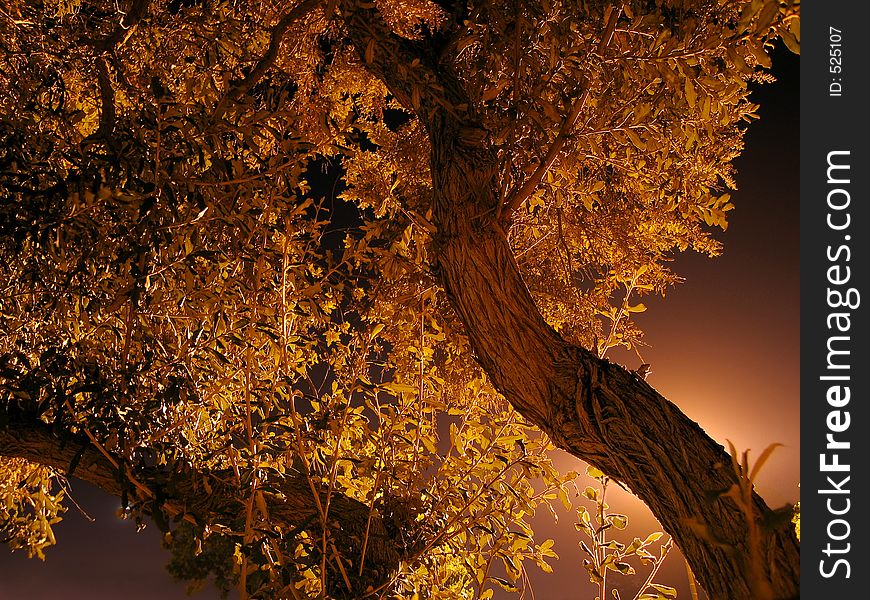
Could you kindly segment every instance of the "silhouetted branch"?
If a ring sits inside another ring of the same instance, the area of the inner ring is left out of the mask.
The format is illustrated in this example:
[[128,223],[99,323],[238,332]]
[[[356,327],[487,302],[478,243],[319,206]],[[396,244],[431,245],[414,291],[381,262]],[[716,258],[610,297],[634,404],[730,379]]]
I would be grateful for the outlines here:
[[215,110],[214,119],[219,120],[229,107],[230,103],[237,100],[250,91],[253,86],[261,79],[277,60],[283,37],[290,26],[295,22],[305,16],[321,3],[321,0],[304,0],[281,18],[271,31],[269,46],[267,50],[247,76],[240,82],[229,89],[219,102]]

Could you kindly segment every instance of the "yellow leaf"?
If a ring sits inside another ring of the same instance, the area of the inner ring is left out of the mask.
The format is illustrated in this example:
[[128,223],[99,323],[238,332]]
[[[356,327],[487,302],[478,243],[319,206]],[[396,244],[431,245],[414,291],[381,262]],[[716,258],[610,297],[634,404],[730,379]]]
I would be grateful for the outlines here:
[[688,77],[685,81],[685,91],[686,97],[690,107],[694,108],[696,106],[697,96],[693,85],[690,79]]
[[773,22],[779,11],[779,4],[778,0],[768,0],[762,9],[755,27],[755,33],[763,33]]
[[646,145],[636,133],[631,129],[626,129],[625,132],[627,136],[630,140],[634,146],[641,150],[646,150]]

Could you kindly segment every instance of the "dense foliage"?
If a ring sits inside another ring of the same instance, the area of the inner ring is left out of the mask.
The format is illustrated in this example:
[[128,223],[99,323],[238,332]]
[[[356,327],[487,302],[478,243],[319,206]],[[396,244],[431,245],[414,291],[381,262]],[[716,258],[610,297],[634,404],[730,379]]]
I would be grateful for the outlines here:
[[[720,252],[711,231],[726,227],[735,158],[757,107],[748,101],[748,82],[767,81],[768,49],[777,36],[797,51],[800,5],[774,0],[637,0],[620,5],[578,0],[431,2],[424,0],[332,1],[216,0],[132,1],[46,0],[5,3],[0,19],[0,343],[0,426],[10,437],[0,443],[0,526],[13,544],[41,556],[63,511],[65,475],[87,476],[104,463],[127,512],[153,515],[175,555],[172,568],[183,577],[200,578],[216,568],[223,586],[237,586],[253,597],[376,596],[410,598],[488,598],[495,586],[521,590],[527,561],[550,570],[551,542],[534,538],[529,517],[556,501],[570,507],[569,484],[576,474],[558,472],[551,463],[551,438],[514,411],[476,362],[465,327],[440,279],[432,167],[433,114],[474,115],[474,124],[454,132],[461,143],[486,149],[496,160],[497,204],[487,209],[505,231],[519,271],[545,320],[566,339],[602,356],[615,345],[636,349],[641,335],[631,316],[646,309],[637,298],[679,282],[668,261],[677,251]],[[9,440],[45,434],[43,467]],[[83,448],[65,465],[50,457],[52,442]],[[361,45],[358,24],[369,22],[373,37]],[[218,499],[193,502],[185,493]]]

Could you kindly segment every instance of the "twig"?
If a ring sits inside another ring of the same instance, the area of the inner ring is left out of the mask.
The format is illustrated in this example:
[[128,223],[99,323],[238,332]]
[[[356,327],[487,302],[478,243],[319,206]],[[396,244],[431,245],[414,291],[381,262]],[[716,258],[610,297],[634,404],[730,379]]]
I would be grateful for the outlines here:
[[[671,538],[663,547],[665,552],[656,560],[652,569],[644,583],[638,591],[633,600],[638,600],[643,592],[650,586],[673,545],[673,541]],[[690,580],[692,579],[691,572],[690,573]]]
[[125,42],[132,34],[134,28],[144,16],[150,3],[150,0],[134,0],[130,10],[126,13],[124,13],[122,18],[111,34],[105,38],[97,40],[87,38],[82,41],[87,44],[102,52],[107,52],[113,49],[121,43]]
[[216,121],[222,118],[231,103],[250,91],[253,86],[259,81],[272,66],[276,62],[284,34],[294,22],[308,14],[313,9],[320,4],[320,0],[304,0],[286,14],[285,14],[271,30],[269,46],[267,50],[247,76],[242,81],[230,88],[219,102],[213,115],[213,120]]
[[[585,88],[581,96],[577,100],[565,118],[555,139],[548,150],[546,155],[532,174],[518,190],[512,190],[508,195],[507,205],[500,206],[499,219],[503,222],[509,221],[512,215],[526,200],[534,191],[547,173],[567,141],[581,114],[588,100],[591,88],[587,82],[582,82]],[[597,53],[601,56],[612,38],[616,23],[621,13],[621,7],[611,10],[604,32],[597,49]]]
[[626,292],[621,306],[611,324],[610,330],[603,346],[598,349],[599,353],[599,358],[603,358],[609,348],[616,344],[610,344],[613,337],[618,331],[618,325],[628,309],[630,298],[634,290],[639,275],[637,272],[633,277],[630,283],[626,285]]

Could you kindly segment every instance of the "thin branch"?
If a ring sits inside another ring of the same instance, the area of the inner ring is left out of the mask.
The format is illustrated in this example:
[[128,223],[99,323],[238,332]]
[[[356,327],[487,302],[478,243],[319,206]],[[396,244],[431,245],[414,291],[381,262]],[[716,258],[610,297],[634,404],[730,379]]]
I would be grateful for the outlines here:
[[[562,123],[558,133],[543,159],[532,174],[518,190],[513,190],[509,193],[507,202],[499,216],[503,223],[509,221],[513,213],[531,196],[553,164],[570,136],[589,98],[591,87],[586,81],[584,91],[574,104]],[[621,13],[621,7],[611,10],[604,32],[597,49],[597,54],[602,55],[612,38],[616,23]]]
[[249,92],[254,86],[276,62],[284,35],[292,24],[305,16],[320,4],[322,0],[304,0],[279,20],[271,30],[269,46],[267,50],[247,76],[240,82],[230,88],[219,102],[212,117],[216,121],[223,117],[232,102],[237,100]]
[[111,34],[104,38],[96,40],[87,38],[82,41],[87,44],[102,52],[112,51],[115,47],[124,42],[132,35],[133,29],[145,15],[151,0],[134,0],[129,11],[126,12]]
[[574,283],[574,269],[571,250],[570,249],[565,238],[562,221],[562,209],[558,205],[556,208],[557,222],[558,238],[564,251],[566,257],[567,283],[570,288],[577,294],[578,300],[582,301],[579,291]]
[[374,514],[375,502],[383,470],[380,466],[376,475],[372,490],[372,497],[369,506],[369,512],[365,532],[363,539],[358,576],[362,576],[364,569],[369,533],[371,525],[371,521]]
[[[514,30],[513,66],[514,68],[513,87],[511,94],[511,100],[514,117],[519,113],[519,102],[518,95],[520,86],[521,62],[522,55],[520,51],[521,43],[521,30],[519,18]],[[510,153],[505,153],[502,158],[503,164],[501,169],[502,173],[498,204],[496,211],[497,220],[501,213],[505,198],[508,193],[508,177],[511,165]],[[519,120],[514,118],[511,123],[507,141],[507,148],[512,147],[516,136],[516,130]],[[516,0],[514,0],[514,11],[519,16],[519,7]]]

